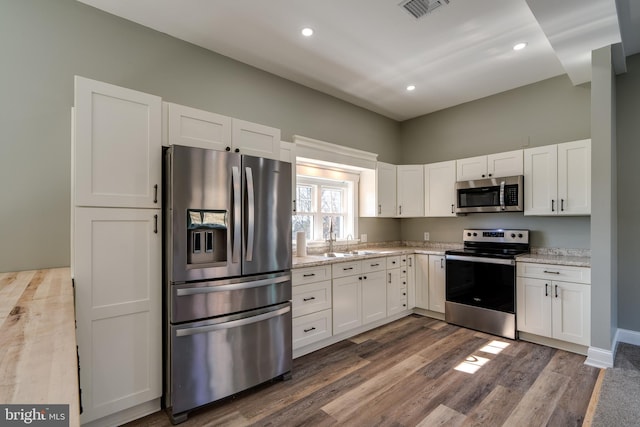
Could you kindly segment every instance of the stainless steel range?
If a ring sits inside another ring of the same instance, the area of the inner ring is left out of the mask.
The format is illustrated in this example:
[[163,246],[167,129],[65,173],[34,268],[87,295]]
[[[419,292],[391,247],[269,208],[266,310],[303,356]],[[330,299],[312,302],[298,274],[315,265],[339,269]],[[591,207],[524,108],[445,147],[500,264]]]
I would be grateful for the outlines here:
[[184,421],[190,410],[236,393],[279,376],[289,376],[292,367],[291,260],[291,164],[283,162],[233,153],[178,146],[173,146],[166,150],[164,174],[167,193],[165,211],[166,240],[164,245],[166,325],[165,352],[166,369],[165,382],[165,404],[174,423]]
[[470,229],[464,231],[463,238],[464,246],[462,250],[445,251],[446,265],[446,289],[445,318],[447,322],[512,339],[516,339],[516,272],[515,257],[520,254],[529,252],[529,230],[489,229]]

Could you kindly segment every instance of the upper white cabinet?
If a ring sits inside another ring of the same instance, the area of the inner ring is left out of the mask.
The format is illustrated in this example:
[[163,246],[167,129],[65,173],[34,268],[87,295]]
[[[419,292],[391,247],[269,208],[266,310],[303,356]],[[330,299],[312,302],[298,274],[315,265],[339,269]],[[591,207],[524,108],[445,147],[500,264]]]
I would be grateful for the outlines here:
[[397,217],[420,217],[424,216],[424,169],[423,165],[399,165],[397,168]]
[[360,189],[359,193],[360,203],[359,207],[360,211],[360,216],[367,217],[392,217],[396,216],[396,178],[397,166],[382,162],[377,162],[375,170],[368,169],[361,172],[360,179]]
[[523,150],[516,150],[514,151],[506,152],[457,160],[457,181],[461,181],[510,176],[519,175],[523,175]]
[[181,145],[212,149],[223,151],[231,151],[242,154],[275,159],[280,159],[281,131],[278,129],[201,110],[172,103],[165,103],[166,129],[166,145]]
[[424,165],[425,209],[424,215],[428,217],[446,217],[455,216],[455,212],[456,194],[455,190],[456,174],[456,160]]
[[281,137],[281,133],[280,129],[275,128],[238,119],[232,119],[232,149],[246,155],[276,159],[279,159]]
[[72,155],[73,161],[73,201],[75,206],[151,208],[159,208],[161,191],[161,127],[162,115],[161,98],[156,96],[77,76],[75,80],[74,123]]
[[223,151],[232,146],[232,119],[229,117],[173,103],[169,103],[165,102],[166,116],[167,145],[181,145]]
[[531,148],[524,151],[524,173],[525,215],[590,215],[591,211],[591,140],[587,139],[548,146]]

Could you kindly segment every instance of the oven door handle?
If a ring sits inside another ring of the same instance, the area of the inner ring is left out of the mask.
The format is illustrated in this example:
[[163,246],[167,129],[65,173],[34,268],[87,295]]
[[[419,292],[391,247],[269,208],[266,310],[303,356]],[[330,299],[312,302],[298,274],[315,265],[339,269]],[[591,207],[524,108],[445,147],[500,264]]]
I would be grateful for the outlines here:
[[478,263],[496,264],[505,265],[511,265],[511,266],[515,265],[515,260],[511,259],[506,259],[492,258],[471,256],[453,255],[446,255],[446,260],[464,261]]
[[283,283],[291,280],[289,275],[285,276],[251,281],[202,287],[195,287],[179,289],[176,290],[176,296],[187,296],[199,294],[247,289],[275,284]]

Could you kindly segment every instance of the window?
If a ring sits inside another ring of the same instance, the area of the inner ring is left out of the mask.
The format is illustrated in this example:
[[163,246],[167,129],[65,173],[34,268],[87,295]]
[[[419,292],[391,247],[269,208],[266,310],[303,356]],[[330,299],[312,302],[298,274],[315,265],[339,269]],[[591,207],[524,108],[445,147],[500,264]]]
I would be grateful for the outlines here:
[[360,176],[350,172],[324,168],[308,165],[298,165],[297,170],[297,183],[296,187],[297,213],[292,219],[293,239],[298,231],[304,231],[308,241],[328,241],[331,227],[333,227],[334,239],[346,239],[347,235],[356,236],[356,204],[357,184]]

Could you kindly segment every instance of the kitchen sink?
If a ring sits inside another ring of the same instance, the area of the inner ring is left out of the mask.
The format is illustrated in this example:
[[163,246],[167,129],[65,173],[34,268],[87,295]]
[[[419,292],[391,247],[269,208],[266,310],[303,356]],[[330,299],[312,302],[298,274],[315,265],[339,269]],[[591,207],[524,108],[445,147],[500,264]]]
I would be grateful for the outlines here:
[[335,257],[348,257],[356,255],[357,254],[353,253],[349,252],[350,253],[342,252],[330,252],[322,254],[325,257],[330,257],[328,258]]

